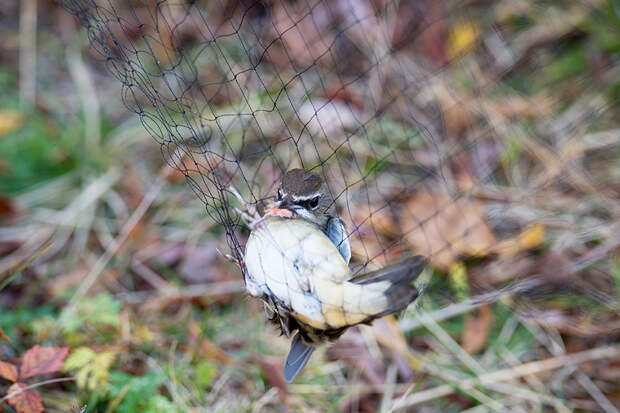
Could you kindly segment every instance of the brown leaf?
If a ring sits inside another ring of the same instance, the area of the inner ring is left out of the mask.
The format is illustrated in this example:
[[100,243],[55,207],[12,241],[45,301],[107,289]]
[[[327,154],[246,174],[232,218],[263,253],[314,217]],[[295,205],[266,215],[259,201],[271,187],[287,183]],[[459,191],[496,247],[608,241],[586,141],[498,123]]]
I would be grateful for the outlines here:
[[[31,389],[24,390],[19,393],[8,398],[8,403],[14,407],[18,413],[42,413],[44,410],[41,397],[38,393]],[[18,382],[13,384],[8,390],[8,394],[19,391],[27,387],[25,383]]]
[[[387,208],[383,208],[374,211],[370,214],[363,208],[357,208],[354,213],[353,222],[347,226],[347,230],[354,230],[350,239],[352,252],[363,252],[366,257],[375,257],[374,263],[380,266],[386,265],[394,260],[398,259],[402,252],[397,249],[392,249],[386,250],[384,240],[386,243],[388,238],[392,238],[398,235],[400,231],[395,222],[391,211]],[[361,256],[363,261],[365,256]]]
[[62,364],[70,349],[66,347],[43,347],[36,345],[26,352],[23,357],[20,369],[20,379],[23,379],[37,375],[56,372],[62,368]]
[[486,223],[484,207],[480,202],[462,197],[458,199],[453,199],[446,194],[438,191],[421,190],[408,203],[401,216],[401,221],[405,235],[414,252],[428,256],[433,266],[444,271],[461,255],[482,256],[487,255],[495,243],[495,238]]
[[251,354],[250,359],[257,364],[264,373],[267,380],[268,384],[279,389],[283,395],[288,394],[288,386],[283,375],[283,366],[282,362],[279,358],[264,356],[257,354]]
[[17,367],[11,363],[0,361],[0,377],[4,377],[8,380],[15,382],[18,380],[18,374]]
[[470,354],[476,353],[485,347],[488,337],[489,330],[492,320],[492,313],[488,306],[481,306],[478,310],[478,314],[475,316],[468,316],[465,323],[462,335],[462,346],[464,350]]

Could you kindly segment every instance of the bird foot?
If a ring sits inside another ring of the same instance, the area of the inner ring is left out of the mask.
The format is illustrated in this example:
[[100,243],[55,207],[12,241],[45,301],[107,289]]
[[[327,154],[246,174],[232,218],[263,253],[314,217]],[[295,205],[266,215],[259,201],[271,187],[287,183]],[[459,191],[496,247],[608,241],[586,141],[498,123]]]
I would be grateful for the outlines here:
[[242,219],[251,230],[254,230],[260,223],[263,219],[258,212],[254,205],[244,200],[244,199],[235,187],[231,185],[228,189],[239,201],[241,204],[243,209],[235,207],[234,210],[239,214]]

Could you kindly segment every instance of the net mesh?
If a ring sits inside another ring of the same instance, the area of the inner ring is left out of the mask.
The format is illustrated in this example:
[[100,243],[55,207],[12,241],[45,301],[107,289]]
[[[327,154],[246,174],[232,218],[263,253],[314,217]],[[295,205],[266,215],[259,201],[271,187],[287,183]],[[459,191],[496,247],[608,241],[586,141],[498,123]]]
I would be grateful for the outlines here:
[[[550,23],[542,29],[510,20],[521,11],[510,2],[492,3],[470,1],[420,2],[345,0],[333,1],[153,1],[65,0],[60,3],[86,28],[94,54],[122,84],[121,99],[158,143],[168,164],[183,174],[211,217],[225,229],[233,256],[242,261],[247,229],[239,210],[255,208],[262,212],[273,196],[283,174],[291,168],[303,168],[319,174],[325,180],[347,230],[357,271],[382,267],[409,251],[429,257],[432,267],[459,275],[460,258],[486,259],[492,256],[505,265],[486,266],[476,279],[483,284],[508,281],[526,274],[517,257],[541,245],[545,230],[565,210],[561,203],[545,205],[546,191],[594,196],[605,211],[616,211],[611,198],[596,189],[600,183],[579,160],[585,151],[580,139],[593,122],[608,119],[614,103],[592,90],[571,97],[568,111],[555,111],[563,103],[543,93],[520,93],[529,88],[519,84],[522,74],[545,69],[546,61],[535,52],[557,38],[571,40],[580,17],[598,13],[601,1],[576,2],[570,19],[550,5],[541,5],[539,15]],[[581,270],[597,260],[588,256],[569,265],[572,271]],[[575,157],[570,148],[583,148]],[[572,245],[586,239],[565,241]],[[489,13],[498,17],[487,22]]]

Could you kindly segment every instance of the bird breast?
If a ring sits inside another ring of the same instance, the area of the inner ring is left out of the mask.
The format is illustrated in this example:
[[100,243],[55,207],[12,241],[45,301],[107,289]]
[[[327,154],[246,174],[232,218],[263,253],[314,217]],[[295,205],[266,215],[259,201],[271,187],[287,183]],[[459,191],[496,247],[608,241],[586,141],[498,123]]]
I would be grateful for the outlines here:
[[323,326],[329,322],[330,316],[324,305],[327,298],[331,303],[330,307],[339,308],[345,298],[337,296],[342,290],[342,284],[351,277],[349,268],[336,247],[329,239],[315,224],[299,219],[290,219],[271,216],[266,218],[260,226],[251,233],[245,250],[246,280],[246,288],[251,295],[259,297],[272,296],[310,325]]

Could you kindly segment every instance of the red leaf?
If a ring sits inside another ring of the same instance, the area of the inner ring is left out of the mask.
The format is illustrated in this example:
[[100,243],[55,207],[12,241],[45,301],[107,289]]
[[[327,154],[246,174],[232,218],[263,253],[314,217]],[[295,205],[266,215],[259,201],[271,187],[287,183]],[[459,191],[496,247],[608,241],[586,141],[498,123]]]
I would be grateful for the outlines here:
[[8,380],[15,382],[18,380],[18,374],[17,367],[14,365],[10,363],[0,361],[0,377],[4,377]]
[[20,378],[23,379],[37,375],[59,371],[62,367],[63,362],[68,353],[69,349],[66,347],[57,348],[53,347],[43,347],[36,345],[26,352],[23,357],[20,369]]
[[[18,413],[42,413],[44,409],[41,396],[32,389],[23,390],[23,391],[8,398],[8,403],[14,407]],[[8,394],[19,391],[27,387],[25,383],[18,382],[13,384],[8,390]]]

